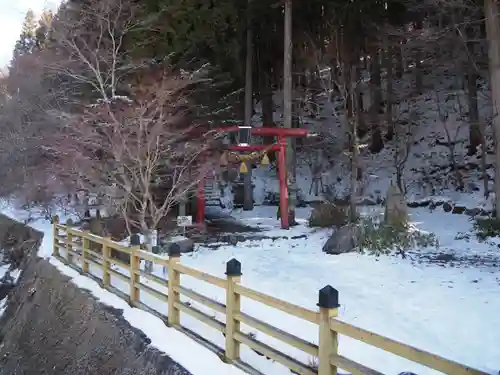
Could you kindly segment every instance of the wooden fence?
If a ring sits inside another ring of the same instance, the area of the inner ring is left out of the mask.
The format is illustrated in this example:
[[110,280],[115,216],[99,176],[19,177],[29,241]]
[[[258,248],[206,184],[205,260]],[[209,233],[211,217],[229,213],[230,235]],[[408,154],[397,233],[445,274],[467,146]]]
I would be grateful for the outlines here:
[[[466,366],[366,330],[348,324],[337,319],[339,304],[337,290],[330,286],[326,286],[319,291],[318,311],[307,309],[256,291],[241,284],[241,263],[235,259],[228,261],[226,267],[226,278],[219,278],[181,264],[180,254],[175,247],[171,249],[168,258],[159,256],[144,251],[137,247],[128,247],[118,244],[110,239],[99,237],[59,223],[56,217],[54,221],[53,256],[64,263],[75,268],[81,273],[93,277],[89,272],[89,263],[101,268],[104,276],[99,281],[103,288],[115,291],[110,282],[111,275],[129,283],[129,294],[123,296],[131,305],[151,312],[149,307],[140,302],[140,293],[145,292],[168,304],[168,317],[163,317],[168,326],[187,332],[181,325],[181,313],[187,314],[221,332],[225,337],[225,347],[220,357],[226,362],[242,365],[240,358],[240,345],[245,345],[287,367],[294,373],[302,375],[335,375],[338,368],[356,374],[382,374],[339,354],[338,335],[344,335],[446,374],[487,374]],[[317,325],[318,329],[318,345],[302,339],[246,314],[241,309],[241,297],[245,297]],[[303,363],[271,347],[240,331],[240,323],[242,323],[304,352],[316,359],[313,363]],[[226,296],[226,304],[221,303],[182,286],[180,276],[184,274],[224,289]],[[139,266],[141,258],[167,268],[168,272],[168,280],[142,271]],[[226,324],[219,321],[187,303],[180,301],[182,295],[226,316]],[[143,278],[169,288],[167,295],[142,283]],[[129,271],[130,277],[111,268],[112,263]],[[115,255],[119,253],[125,254],[119,260]],[[61,249],[65,254],[61,256]]]

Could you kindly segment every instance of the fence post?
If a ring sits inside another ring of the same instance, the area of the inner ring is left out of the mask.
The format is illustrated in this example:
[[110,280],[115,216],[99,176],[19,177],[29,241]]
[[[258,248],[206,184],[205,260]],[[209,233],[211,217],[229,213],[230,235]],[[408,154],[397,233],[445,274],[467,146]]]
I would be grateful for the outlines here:
[[59,234],[59,230],[57,226],[59,223],[59,217],[56,215],[55,215],[52,220],[53,228],[53,256],[60,256],[59,247],[59,243],[57,239],[57,237]]
[[234,337],[235,333],[240,333],[240,322],[234,319],[234,314],[240,312],[240,302],[241,298],[239,294],[235,292],[235,285],[241,282],[241,263],[237,260],[233,258],[227,262],[226,267],[227,284],[226,291],[226,322],[225,345],[225,361],[229,363],[240,358],[240,344]]
[[107,237],[103,238],[102,249],[103,262],[102,266],[103,272],[103,286],[107,288],[110,284],[110,271],[109,273],[110,265],[110,254],[109,239],[110,238]]
[[88,231],[84,231],[82,237],[82,269],[83,273],[88,274],[89,272],[89,263],[87,258],[88,256],[87,250],[90,250],[90,242],[88,236],[89,236],[89,232]]
[[176,269],[175,265],[180,262],[181,250],[179,244],[172,244],[169,248],[168,275],[168,324],[171,328],[180,324],[180,310],[176,306],[177,303],[180,303],[180,295],[179,291],[175,290],[176,287],[180,287],[180,273]]
[[338,291],[330,285],[327,285],[319,291],[319,298],[318,302],[319,310],[319,356],[318,360],[319,364],[318,369],[318,375],[337,375],[337,367],[332,365],[331,364],[331,355],[338,355],[338,337],[337,332],[332,331],[330,327],[330,319],[338,317],[338,307],[340,306],[338,302]]
[[67,261],[69,265],[73,265],[73,256],[72,252],[73,248],[72,243],[73,239],[73,235],[72,235],[70,226],[74,224],[73,223],[71,219],[68,219],[66,223],[66,230],[67,236],[66,241],[67,241],[66,245],[67,253]]
[[136,252],[140,249],[140,245],[131,247],[130,262],[130,304],[133,306],[138,305],[140,298],[140,290],[138,285],[140,282],[140,259]]

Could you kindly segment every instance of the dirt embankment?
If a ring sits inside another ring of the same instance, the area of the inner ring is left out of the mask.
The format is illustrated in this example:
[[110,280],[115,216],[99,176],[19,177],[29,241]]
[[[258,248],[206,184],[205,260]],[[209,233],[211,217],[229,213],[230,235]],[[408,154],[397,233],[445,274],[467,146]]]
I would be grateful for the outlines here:
[[[142,332],[135,329],[121,316],[121,312],[99,303],[88,293],[79,289],[46,260],[41,259],[34,255],[41,238],[41,234],[0,216],[0,240],[10,238],[16,248],[14,238],[21,238],[17,245],[24,255],[21,264],[23,272],[18,284],[11,290],[7,309],[0,321],[0,375],[35,375],[39,374],[56,375],[106,375],[110,374],[131,375],[190,375],[187,371],[167,356],[155,349],[148,346],[149,341]],[[0,243],[0,247],[4,248],[4,243]]]

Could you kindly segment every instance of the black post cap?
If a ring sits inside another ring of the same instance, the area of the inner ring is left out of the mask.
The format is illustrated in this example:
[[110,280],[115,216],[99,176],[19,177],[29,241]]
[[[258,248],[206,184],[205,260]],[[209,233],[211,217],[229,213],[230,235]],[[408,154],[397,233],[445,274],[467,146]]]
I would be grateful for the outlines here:
[[169,247],[169,256],[180,256],[181,254],[181,249],[180,245],[176,243],[172,243]]
[[339,303],[339,299],[338,292],[336,289],[329,285],[328,285],[324,287],[319,291],[319,297],[317,306],[321,308],[325,308],[330,309],[337,308],[340,306]]
[[240,276],[242,275],[241,268],[241,263],[237,260],[233,258],[234,259],[229,260],[226,265],[226,273],[224,273],[228,276]]
[[140,245],[140,236],[137,234],[132,234],[130,238],[130,245],[132,246],[136,246]]

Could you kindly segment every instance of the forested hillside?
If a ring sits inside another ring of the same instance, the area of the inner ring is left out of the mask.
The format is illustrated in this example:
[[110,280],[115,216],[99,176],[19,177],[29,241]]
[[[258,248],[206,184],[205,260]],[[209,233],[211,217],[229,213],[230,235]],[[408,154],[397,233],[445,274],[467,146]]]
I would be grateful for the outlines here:
[[[384,199],[389,183],[397,185],[410,199],[469,192],[485,199],[494,199],[494,135],[497,119],[493,108],[496,74],[498,21],[495,1],[417,1],[405,0],[371,1],[316,0],[307,2],[225,0],[216,2],[168,0],[133,1],[113,0],[69,0],[56,11],[37,15],[28,11],[8,72],[1,81],[2,170],[2,194],[45,205],[60,196],[78,192],[97,197],[102,206],[115,212],[140,211],[156,223],[194,188],[200,170],[215,170],[224,186],[229,181],[218,163],[222,150],[220,136],[209,129],[250,122],[254,126],[303,127],[321,135],[291,143],[287,162],[291,212],[298,201],[329,199],[356,201]],[[270,201],[277,190],[276,167],[253,172],[255,202]],[[143,219],[130,224],[147,229]],[[255,137],[254,143],[274,141]]]

